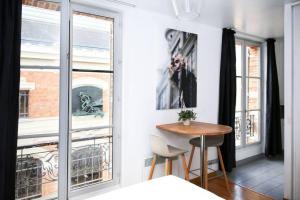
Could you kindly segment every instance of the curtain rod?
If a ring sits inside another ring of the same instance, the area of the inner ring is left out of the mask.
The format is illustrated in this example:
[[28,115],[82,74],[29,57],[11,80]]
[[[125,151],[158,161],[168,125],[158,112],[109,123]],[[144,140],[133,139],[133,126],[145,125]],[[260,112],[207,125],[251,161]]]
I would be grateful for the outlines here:
[[231,27],[227,28],[230,29],[234,31],[238,34],[242,36],[253,38],[254,38],[265,41],[267,38],[262,37],[247,33],[243,32]]

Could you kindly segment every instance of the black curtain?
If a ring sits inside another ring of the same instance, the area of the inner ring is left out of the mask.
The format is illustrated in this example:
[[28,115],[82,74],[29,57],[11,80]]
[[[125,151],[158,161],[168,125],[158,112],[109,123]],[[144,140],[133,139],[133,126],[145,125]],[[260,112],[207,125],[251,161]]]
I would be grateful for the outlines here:
[[16,158],[17,137],[18,125],[18,105],[20,70],[20,66],[21,18],[21,0],[1,0],[0,3],[0,200],[11,200],[15,199],[15,180]]
[[275,51],[275,44],[274,46],[275,40],[273,39],[268,39],[267,42],[267,88],[266,123],[266,133],[265,156],[274,156],[278,154],[282,153],[281,129],[280,110],[280,106],[279,87],[277,69]]
[[233,131],[231,133],[224,135],[224,142],[221,148],[223,158],[225,167],[228,172],[232,171],[232,168],[236,166],[235,147],[235,131],[234,127],[235,121],[235,116],[236,94],[236,61],[235,42],[234,31],[229,29],[223,29],[222,43],[221,60],[220,72],[219,95],[219,116],[218,120],[219,124],[227,125],[232,127]]

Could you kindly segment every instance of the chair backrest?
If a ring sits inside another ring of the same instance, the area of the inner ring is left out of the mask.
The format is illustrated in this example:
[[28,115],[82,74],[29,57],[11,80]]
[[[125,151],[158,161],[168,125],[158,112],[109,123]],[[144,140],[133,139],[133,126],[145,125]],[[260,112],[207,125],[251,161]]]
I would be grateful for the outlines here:
[[161,137],[156,135],[150,135],[150,140],[152,152],[159,155],[165,155],[169,153],[169,150],[167,142]]

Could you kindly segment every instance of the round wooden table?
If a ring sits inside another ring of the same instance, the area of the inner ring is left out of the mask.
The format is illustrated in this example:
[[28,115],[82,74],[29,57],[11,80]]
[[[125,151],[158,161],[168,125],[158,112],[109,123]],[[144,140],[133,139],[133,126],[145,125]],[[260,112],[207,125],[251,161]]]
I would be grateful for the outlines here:
[[201,173],[200,184],[203,188],[204,180],[204,162],[205,136],[211,136],[224,135],[228,133],[232,132],[232,128],[229,126],[222,125],[209,123],[199,122],[192,121],[190,126],[182,125],[184,124],[180,122],[176,123],[168,124],[157,125],[156,127],[161,130],[176,134],[192,136],[200,136],[200,145],[201,143],[200,150],[200,171]]

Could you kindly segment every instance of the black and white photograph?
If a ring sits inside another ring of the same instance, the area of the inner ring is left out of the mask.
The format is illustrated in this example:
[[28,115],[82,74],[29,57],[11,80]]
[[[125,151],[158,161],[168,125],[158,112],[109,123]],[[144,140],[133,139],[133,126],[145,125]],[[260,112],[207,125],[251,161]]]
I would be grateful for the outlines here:
[[168,50],[168,56],[166,59],[165,64],[160,71],[161,72],[159,80],[156,91],[157,99],[157,110],[171,109],[186,108],[192,108],[197,106],[197,39],[197,35],[195,34],[172,29],[167,29],[164,36],[168,47],[167,52]]

